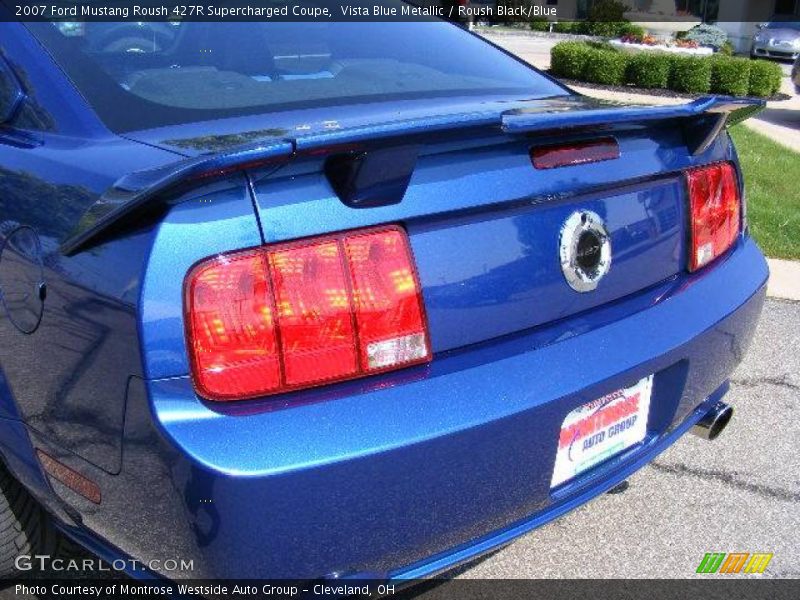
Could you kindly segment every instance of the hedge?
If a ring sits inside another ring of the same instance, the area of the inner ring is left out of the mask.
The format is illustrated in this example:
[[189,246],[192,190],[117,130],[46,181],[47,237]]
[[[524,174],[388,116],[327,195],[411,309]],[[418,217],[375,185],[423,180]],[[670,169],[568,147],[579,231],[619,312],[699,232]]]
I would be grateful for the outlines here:
[[624,21],[585,21],[585,29],[587,34],[599,37],[610,38],[620,37],[626,28],[627,30],[628,22]]
[[703,94],[710,92],[711,82],[711,60],[697,57],[687,56],[673,56],[671,62],[671,67],[669,83],[669,89],[680,92]]
[[711,61],[711,87],[710,91],[716,94],[735,96],[747,96],[750,89],[750,82],[751,60],[742,58],[734,58],[722,56],[716,56]]
[[550,21],[545,17],[534,17],[530,23],[530,29],[534,31],[541,32],[550,32]]
[[643,88],[656,88],[663,89],[668,87],[672,60],[671,56],[661,53],[640,53],[632,55],[629,59],[626,75],[626,83]]
[[592,49],[587,56],[583,77],[586,81],[600,84],[618,86],[625,83],[625,78],[628,62],[628,55],[622,52],[597,49]]
[[554,75],[570,79],[582,80],[588,56],[592,49],[588,44],[582,42],[570,41],[558,43],[551,51],[551,70]]
[[635,37],[643,37],[647,34],[647,30],[643,27],[629,22],[625,22],[620,25],[617,32],[618,37],[630,36]]
[[553,26],[553,31],[557,33],[568,34],[573,34],[577,35],[586,33],[586,29],[585,22],[581,21],[558,21]]
[[575,41],[558,43],[551,51],[551,69],[554,76],[581,81],[617,86],[628,84],[638,87],[668,89],[679,92],[695,94],[706,94],[710,92],[721,95],[771,97],[779,91],[783,73],[778,65],[767,61],[755,61],[721,55],[702,57],[668,54],[655,51],[630,54],[603,43]]
[[762,60],[751,61],[751,65],[749,83],[749,95],[760,97],[771,97],[778,93],[781,87],[782,79],[782,71],[779,65],[775,63]]

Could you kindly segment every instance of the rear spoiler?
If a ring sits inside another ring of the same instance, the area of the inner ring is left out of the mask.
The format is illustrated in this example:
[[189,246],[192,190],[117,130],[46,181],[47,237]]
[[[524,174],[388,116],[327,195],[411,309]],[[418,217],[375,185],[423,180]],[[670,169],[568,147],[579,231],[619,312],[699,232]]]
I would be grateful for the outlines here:
[[607,107],[582,111],[538,112],[534,109],[520,109],[502,114],[502,128],[505,133],[514,134],[549,132],[566,129],[571,130],[632,124],[644,124],[659,121],[678,120],[683,127],[688,149],[693,156],[701,154],[709,148],[723,128],[743,121],[761,112],[767,104],[764,100],[745,98],[708,97],[686,104],[654,107],[650,106],[634,107],[627,106]]
[[707,150],[725,126],[740,122],[760,112],[767,105],[763,100],[719,97],[703,98],[688,104],[652,107],[637,107],[597,102],[593,108],[587,108],[586,98],[567,97],[561,102],[549,101],[540,108],[525,108],[506,111],[482,111],[442,115],[351,128],[327,130],[311,134],[269,142],[240,146],[228,151],[185,159],[157,169],[133,173],[118,180],[83,216],[75,229],[61,244],[61,253],[70,256],[90,246],[113,229],[134,221],[136,216],[147,209],[168,206],[178,193],[198,183],[239,171],[270,165],[282,166],[298,155],[324,152],[351,151],[360,144],[388,139],[407,139],[412,136],[481,127],[497,127],[504,133],[511,135],[570,132],[599,128],[608,129],[656,122],[677,121],[683,128],[687,146],[692,155],[698,155]]

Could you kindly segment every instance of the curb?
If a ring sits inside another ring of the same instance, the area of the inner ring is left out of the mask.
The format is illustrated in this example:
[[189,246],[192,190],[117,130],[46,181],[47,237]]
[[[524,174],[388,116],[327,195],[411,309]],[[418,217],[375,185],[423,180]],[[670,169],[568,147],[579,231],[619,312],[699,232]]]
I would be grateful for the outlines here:
[[603,39],[599,37],[584,34],[548,33],[521,29],[517,31],[505,29],[506,30],[496,30],[490,27],[485,27],[477,26],[471,31],[483,37],[495,37],[499,38],[506,37],[523,37],[531,39],[537,39],[557,42],[564,41],[599,41]]
[[794,261],[778,259],[767,259],[770,271],[770,276],[767,293],[768,297],[784,299],[789,300],[800,301],[800,261]]

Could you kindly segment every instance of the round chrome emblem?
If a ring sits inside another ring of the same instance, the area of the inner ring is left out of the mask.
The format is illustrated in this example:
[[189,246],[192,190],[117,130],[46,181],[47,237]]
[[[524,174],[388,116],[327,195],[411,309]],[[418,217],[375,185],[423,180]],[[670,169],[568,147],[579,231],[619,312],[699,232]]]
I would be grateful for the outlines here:
[[595,290],[599,282],[608,272],[611,266],[611,240],[601,216],[591,211],[580,211],[572,214],[565,223],[562,229],[560,239],[560,260],[562,270],[567,282],[574,291],[583,293]]

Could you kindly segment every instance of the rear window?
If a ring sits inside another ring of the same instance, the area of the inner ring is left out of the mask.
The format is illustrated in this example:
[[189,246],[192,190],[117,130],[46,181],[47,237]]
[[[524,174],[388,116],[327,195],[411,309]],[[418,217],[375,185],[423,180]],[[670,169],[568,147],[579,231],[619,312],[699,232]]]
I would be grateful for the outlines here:
[[542,75],[452,24],[441,22],[409,23],[211,23],[207,22],[91,23],[31,23],[27,25],[112,130],[127,131],[289,109],[394,100],[473,95],[517,95],[527,98],[565,94],[564,90]]

